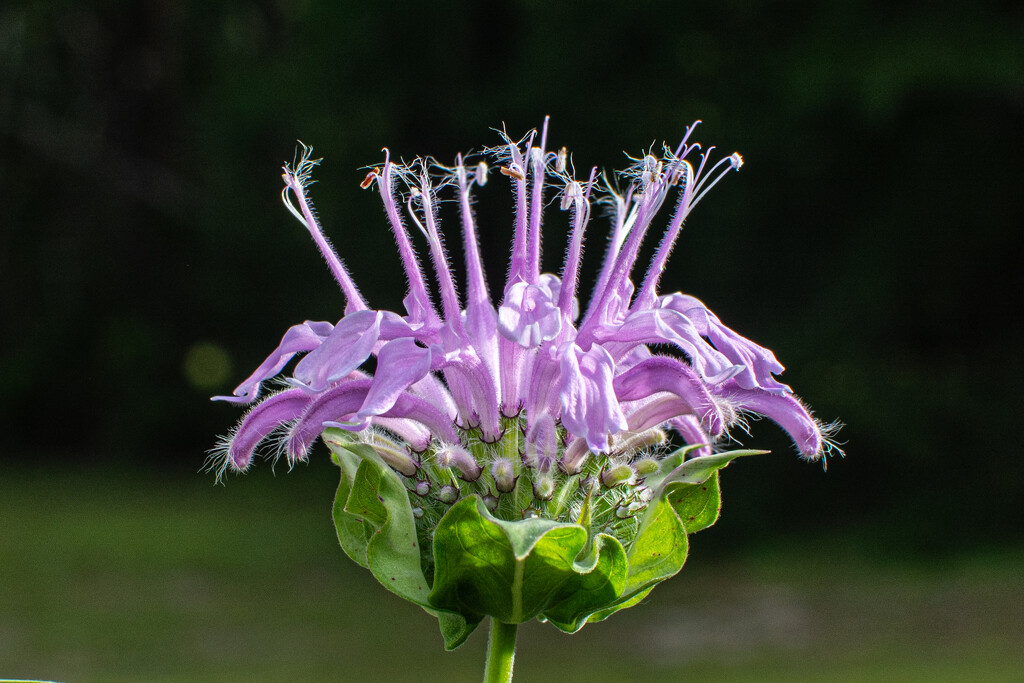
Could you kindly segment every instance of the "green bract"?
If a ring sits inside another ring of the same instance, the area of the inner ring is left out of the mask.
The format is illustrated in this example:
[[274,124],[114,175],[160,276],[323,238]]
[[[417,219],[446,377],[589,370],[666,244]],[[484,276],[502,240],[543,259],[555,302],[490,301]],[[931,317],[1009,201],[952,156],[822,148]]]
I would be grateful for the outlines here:
[[[397,474],[369,444],[358,442],[341,430],[326,430],[324,437],[342,474],[333,513],[340,545],[353,560],[370,570],[385,587],[438,617],[447,649],[460,646],[486,615],[511,625],[537,618],[570,633],[639,602],[655,585],[680,571],[688,551],[687,536],[716,522],[720,507],[718,470],[737,457],[764,451],[735,451],[685,460],[688,447],[663,458],[659,469],[647,476],[641,489],[654,493],[632,518],[620,519],[623,501],[632,500],[629,490],[609,496],[593,470],[560,480],[563,501],[574,496],[577,502],[565,509],[574,512],[575,522],[543,518],[544,501],[534,501],[530,485],[522,475],[513,491],[494,496],[513,503],[488,506],[479,492],[490,484],[481,478],[474,492],[460,491],[460,498],[447,507],[436,523],[423,513],[415,479]],[[494,513],[518,516],[514,519],[501,519]]]

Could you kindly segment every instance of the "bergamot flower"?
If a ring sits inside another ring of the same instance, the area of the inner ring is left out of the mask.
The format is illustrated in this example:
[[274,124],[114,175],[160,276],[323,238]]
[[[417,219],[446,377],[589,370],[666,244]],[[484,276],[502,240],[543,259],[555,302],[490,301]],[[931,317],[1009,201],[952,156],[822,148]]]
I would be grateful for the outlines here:
[[[371,308],[321,229],[308,194],[316,161],[305,145],[297,161],[284,167],[283,203],[312,236],[345,297],[345,313],[337,323],[307,321],[290,328],[267,359],[223,401],[253,405],[216,456],[218,470],[246,470],[261,443],[277,444],[270,452],[292,463],[306,459],[318,437],[328,445],[343,477],[333,513],[342,547],[388,588],[438,616],[448,648],[459,645],[486,615],[501,629],[538,617],[569,633],[639,601],[659,582],[679,571],[687,552],[686,536],[715,522],[720,504],[717,471],[735,458],[764,451],[726,449],[748,416],[767,416],[791,437],[799,454],[814,461],[831,449],[830,432],[777,376],[784,370],[772,352],[727,327],[701,300],[679,292],[661,294],[657,286],[688,215],[720,180],[743,164],[738,153],[719,158],[690,141],[696,122],[676,147],[644,153],[610,178],[595,169],[578,177],[567,149],[550,150],[546,125],[517,142],[508,138],[471,161],[458,156],[450,167],[425,157],[403,165],[386,154],[361,185],[378,190],[408,284],[403,313]],[[478,246],[473,194],[493,179],[509,183],[514,201],[514,233],[504,289],[495,297],[489,291]],[[580,264],[594,209],[605,207],[612,218],[599,275],[585,308],[578,299]],[[460,210],[465,283],[456,283],[438,215],[438,203],[454,199]],[[569,230],[568,246],[558,274],[542,272],[542,222],[557,205],[559,228]],[[642,244],[658,231],[661,237],[646,268],[637,263]],[[299,354],[304,354],[279,387],[264,395],[266,387]],[[419,257],[413,239],[419,241],[429,258]]]

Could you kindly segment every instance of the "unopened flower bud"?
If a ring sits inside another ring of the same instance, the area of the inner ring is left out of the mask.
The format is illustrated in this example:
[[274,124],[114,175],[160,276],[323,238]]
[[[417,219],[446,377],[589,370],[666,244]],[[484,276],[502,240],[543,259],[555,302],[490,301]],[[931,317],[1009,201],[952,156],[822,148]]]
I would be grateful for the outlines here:
[[494,479],[496,487],[500,492],[507,492],[512,491],[515,485],[515,471],[511,460],[501,457],[495,458],[491,466],[491,473]]
[[566,473],[572,475],[580,472],[586,459],[590,452],[585,440],[581,438],[577,438],[567,447],[563,455],[561,466]]
[[633,500],[627,507],[631,513],[635,514],[641,511],[647,507],[647,503],[639,500]]
[[415,492],[418,496],[422,497],[426,496],[430,492],[431,486],[430,482],[425,480],[421,480],[416,482],[415,488]]
[[542,500],[550,500],[554,494],[555,486],[555,482],[554,478],[547,474],[542,474],[533,481],[533,490],[536,498]]
[[633,468],[637,475],[637,476],[644,477],[657,471],[660,467],[660,462],[653,458],[644,458],[632,464]]
[[437,494],[437,499],[446,504],[454,504],[459,498],[459,489],[451,485],[445,485],[440,488]]
[[459,471],[463,479],[468,482],[476,481],[480,476],[482,469],[473,457],[466,449],[456,445],[448,445],[439,450],[435,456],[438,465],[445,468],[454,467]]
[[413,507],[412,510],[413,516],[418,519],[423,517],[424,513],[423,509],[419,507]]
[[642,449],[664,443],[667,439],[667,434],[662,430],[657,428],[653,428],[637,432],[630,432],[624,433],[618,436],[613,444],[613,452],[617,453],[628,454],[638,451]]
[[483,497],[483,502],[486,507],[489,511],[493,512],[497,509],[498,503],[498,499],[494,496],[488,494]]
[[632,483],[635,478],[635,473],[629,465],[624,464],[613,465],[604,470],[601,475],[601,481],[604,486],[610,488],[627,483]]
[[404,446],[381,434],[370,432],[363,437],[364,442],[373,448],[385,463],[402,474],[410,477],[415,475],[419,466],[416,460]]

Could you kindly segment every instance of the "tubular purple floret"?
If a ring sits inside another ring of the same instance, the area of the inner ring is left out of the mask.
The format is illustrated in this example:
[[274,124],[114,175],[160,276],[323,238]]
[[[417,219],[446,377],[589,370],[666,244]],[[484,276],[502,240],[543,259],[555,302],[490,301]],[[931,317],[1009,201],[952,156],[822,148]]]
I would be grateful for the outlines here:
[[[434,189],[430,182],[425,163],[421,162],[420,186],[418,193],[411,193],[408,204],[410,216],[428,239],[435,272],[437,276],[445,320],[457,329],[461,328],[459,297],[454,283],[443,242],[438,226],[436,211],[434,204]],[[413,200],[419,198],[424,216],[425,227],[418,220],[412,207]]]
[[557,459],[559,447],[555,423],[553,418],[546,412],[533,419],[526,435],[526,445],[523,456],[524,464],[533,469],[543,472],[549,471]]
[[[474,303],[481,304],[490,302],[487,283],[479,251],[479,246],[475,222],[470,201],[470,191],[466,171],[461,154],[456,157],[456,177],[459,189],[459,201],[462,220],[467,276],[466,282],[467,292],[467,307]],[[486,179],[486,170],[481,174],[477,173]],[[474,179],[476,183],[481,184],[478,179]]]
[[568,446],[563,454],[560,468],[568,474],[573,475],[580,472],[590,452],[585,439],[579,438],[575,438]]
[[390,158],[390,151],[384,147],[385,159],[383,169],[377,180],[378,189],[396,242],[406,275],[409,289],[407,300],[413,301],[419,310],[408,311],[414,319],[420,316],[424,319],[415,322],[434,322],[439,320],[423,278],[422,268],[408,235],[395,202],[393,184],[394,165]]
[[449,444],[437,451],[435,458],[438,465],[447,468],[455,467],[460,473],[462,478],[468,482],[474,482],[481,476],[482,469],[473,456],[463,447],[453,444]]
[[[699,120],[691,125],[677,148],[645,153],[620,175],[632,183],[622,196],[606,181],[607,196],[593,200],[613,206],[614,221],[597,285],[577,327],[577,281],[598,169],[593,169],[585,186],[570,175],[568,151],[547,152],[547,118],[539,132],[490,150],[513,185],[516,231],[501,304],[497,309],[488,294],[471,197],[472,186],[487,183],[486,162],[467,168],[461,154],[451,169],[421,157],[411,167],[394,165],[386,148],[383,168],[372,168],[361,185],[377,184],[409,283],[405,316],[369,309],[319,226],[307,193],[313,161],[306,146],[294,169],[285,166],[283,201],[309,231],[346,296],[346,315],[335,325],[308,322],[290,329],[277,348],[231,397],[217,397],[233,402],[253,401],[261,382],[279,373],[296,353],[306,353],[285,382],[297,387],[271,396],[248,413],[228,443],[225,464],[243,470],[259,443],[280,427],[289,426],[285,450],[290,461],[301,459],[327,426],[363,433],[364,442],[388,430],[381,457],[399,472],[413,477],[419,462],[407,449],[433,454],[440,466],[456,468],[468,482],[480,477],[482,468],[464,445],[474,438],[489,444],[504,439],[510,427],[501,416],[521,414],[525,438],[521,464],[499,456],[487,465],[499,492],[513,490],[518,467],[531,467],[535,497],[548,500],[554,462],[570,475],[581,472],[590,454],[598,455],[605,487],[634,481],[630,461],[642,454],[650,461],[669,426],[700,454],[708,454],[731,426],[745,427],[744,414],[766,415],[788,432],[805,458],[817,459],[834,448],[829,432],[775,375],[783,369],[770,351],[728,329],[700,301],[680,293],[659,296],[658,285],[688,214],[725,175],[743,165],[737,153],[711,163],[712,146],[696,162],[686,160],[701,147],[688,141]],[[560,277],[540,271],[545,187],[556,178],[564,184],[558,196],[562,210],[569,210],[570,234]],[[437,214],[437,192],[450,184],[457,189],[466,262],[466,304],[463,310]],[[631,275],[648,232],[673,187],[679,187],[674,209],[636,293]],[[405,201],[409,218],[427,239],[441,303],[435,308],[397,202]],[[674,345],[686,358],[652,355],[652,347]],[[374,378],[358,369],[373,356],[378,360]],[[625,499],[622,513],[630,517],[641,509]]]
[[529,147],[530,157],[530,167],[533,177],[533,185],[530,195],[530,216],[528,234],[528,260],[526,271],[530,282],[535,283],[539,279],[540,271],[541,229],[544,182],[545,178],[546,154],[545,144],[547,139],[548,125],[550,117],[545,117],[541,135],[541,147]]
[[[602,292],[595,291],[593,296],[600,298],[592,316],[588,315],[580,324],[580,337],[589,342],[589,335],[594,326],[604,322],[614,295],[628,279],[643,240],[652,220],[658,211],[665,198],[667,186],[664,182],[658,180],[651,182],[641,195],[632,215],[632,221],[624,247],[619,251],[607,282]],[[623,302],[624,307],[628,307],[628,302]]]
[[311,397],[300,389],[289,389],[270,396],[252,408],[241,421],[230,441],[227,453],[230,460],[231,467],[236,470],[243,470],[247,468],[258,445],[277,428],[299,417],[311,401]]
[[[321,160],[310,160],[311,148],[303,145],[303,154],[294,171],[287,165],[283,168],[285,187],[282,191],[282,200],[290,212],[306,227],[324,258],[347,300],[346,313],[368,308],[343,263],[322,231],[306,193],[305,186],[310,183],[309,174],[311,170]],[[297,210],[288,198],[289,190],[300,204]]]
[[[585,191],[574,179],[566,190],[566,198],[570,197],[571,188],[571,205],[573,209],[573,227],[562,271],[561,286],[557,305],[562,312],[563,318],[567,323],[572,321],[572,304],[578,285],[578,271],[583,249],[583,238],[590,216],[589,195],[596,177],[597,168],[593,168]],[[570,207],[565,205],[563,200],[563,210]]]

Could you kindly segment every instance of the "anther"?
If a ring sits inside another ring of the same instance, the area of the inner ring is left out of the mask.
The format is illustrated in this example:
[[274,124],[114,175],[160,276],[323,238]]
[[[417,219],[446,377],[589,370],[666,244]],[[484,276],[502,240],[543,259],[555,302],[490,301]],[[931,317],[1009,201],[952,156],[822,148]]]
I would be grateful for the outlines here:
[[360,184],[360,189],[365,189],[369,188],[378,177],[380,173],[380,169],[376,167],[367,174]]
[[524,173],[514,163],[509,166],[502,166],[499,171],[504,175],[521,181],[525,179]]
[[561,210],[566,210],[577,201],[583,201],[583,191],[579,182],[574,180],[566,185],[560,204]]
[[479,186],[484,186],[487,181],[488,166],[484,161],[480,161],[476,167],[474,177],[475,182]]
[[558,173],[564,173],[567,166],[567,148],[563,146],[559,151],[556,156],[555,171]]

